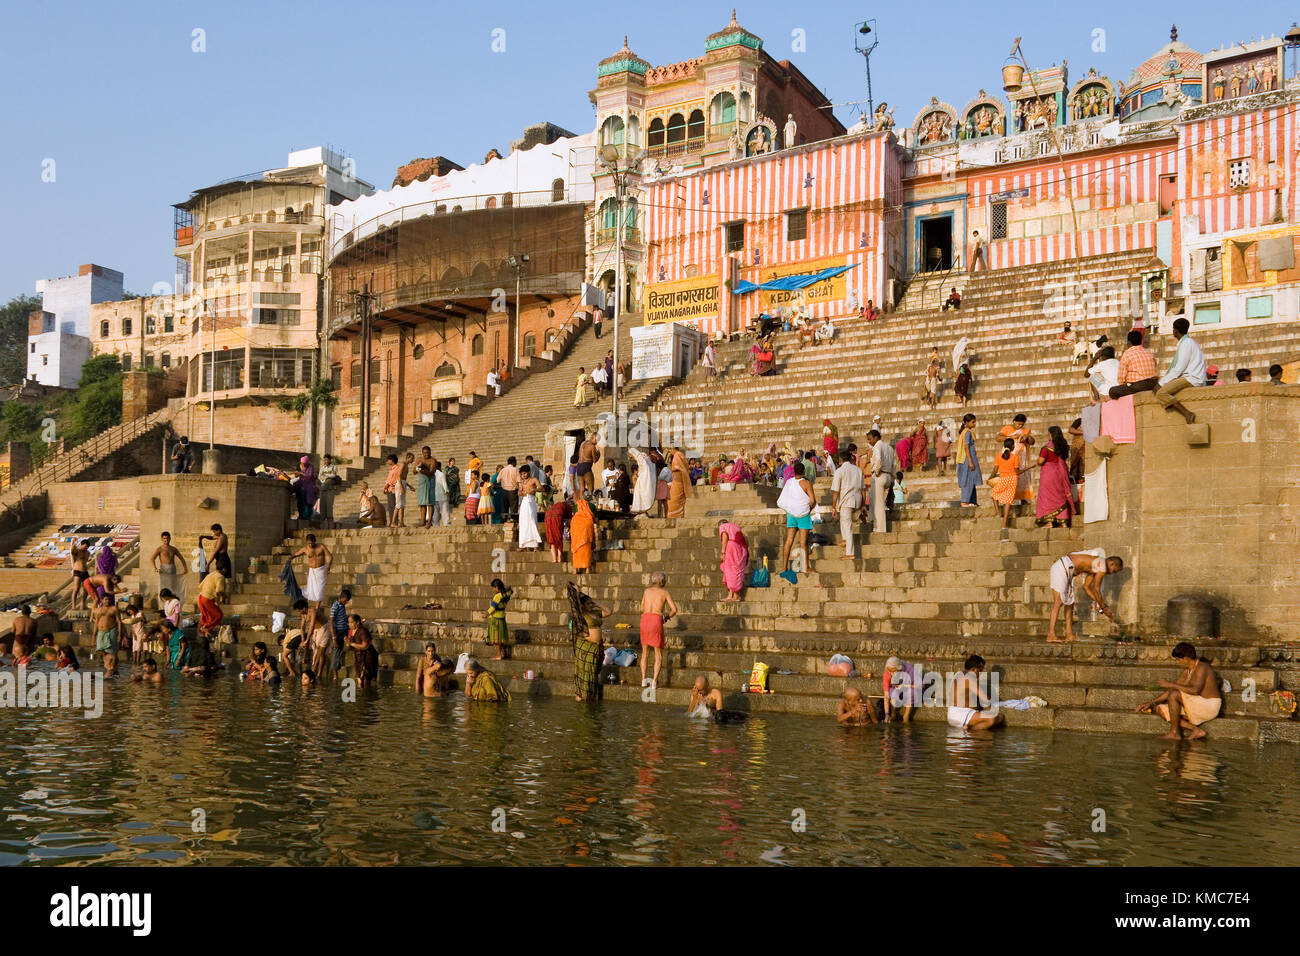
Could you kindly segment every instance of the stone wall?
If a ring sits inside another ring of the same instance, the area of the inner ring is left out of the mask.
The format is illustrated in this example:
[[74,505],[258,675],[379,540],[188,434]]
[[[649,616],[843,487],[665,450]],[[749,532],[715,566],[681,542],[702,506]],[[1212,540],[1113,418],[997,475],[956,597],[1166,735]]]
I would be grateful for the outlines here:
[[[208,534],[212,523],[221,524],[228,537],[236,572],[247,570],[249,558],[266,554],[285,538],[290,507],[290,492],[287,483],[265,478],[252,478],[240,475],[191,475],[150,476],[139,479],[142,552],[150,553],[164,530],[171,532],[173,543],[189,561],[200,534]],[[197,576],[192,576],[189,583],[197,584]]]
[[127,478],[118,480],[70,482],[51,485],[47,490],[47,523],[59,525],[81,523],[126,524],[138,523],[140,515],[140,495],[138,478]]
[[[218,444],[245,445],[301,453],[310,447],[310,411],[301,417],[280,410],[274,404],[256,405],[249,403],[226,405],[218,403],[215,415],[215,436]],[[192,444],[207,447],[209,433],[209,412],[207,404],[202,402],[186,404],[182,401],[173,403],[173,427],[177,434],[187,434]]]
[[[1209,445],[1189,445],[1189,429],[1180,415],[1166,411],[1150,396],[1137,396],[1138,445],[1120,446],[1108,463],[1109,520],[1085,525],[1086,543],[1123,557],[1128,565],[1120,579],[1120,619],[1136,622],[1143,633],[1164,633],[1166,601],[1181,594],[1201,594],[1219,608],[1221,635],[1231,639],[1260,640],[1292,639],[1300,622],[1300,604],[1294,594],[1300,579],[1297,549],[1300,544],[1300,386],[1231,385],[1197,389],[1183,402],[1209,430]],[[1097,466],[1096,454],[1089,448],[1087,471]]]
[[144,416],[165,406],[170,398],[183,396],[185,391],[184,369],[177,369],[175,373],[154,372],[139,370],[124,373],[122,387],[123,398],[122,420],[127,421]]

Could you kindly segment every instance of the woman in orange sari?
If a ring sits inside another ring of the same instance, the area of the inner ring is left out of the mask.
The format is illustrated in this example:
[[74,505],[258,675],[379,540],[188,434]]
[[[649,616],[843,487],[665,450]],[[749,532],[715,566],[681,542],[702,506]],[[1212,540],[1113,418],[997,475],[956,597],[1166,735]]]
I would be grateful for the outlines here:
[[688,468],[684,457],[680,449],[672,448],[670,452],[669,459],[672,478],[668,501],[667,516],[672,518],[685,516],[685,501],[691,492],[691,486]]
[[1012,423],[1002,428],[997,437],[1001,440],[1012,439],[1015,443],[1014,457],[1017,459],[1020,476],[1015,493],[1015,501],[1032,501],[1034,496],[1032,475],[1029,470],[1031,465],[1029,448],[1034,444],[1031,430],[1027,427],[1027,417],[1023,414],[1016,414]]
[[572,559],[576,574],[591,570],[594,553],[596,518],[586,498],[578,497],[575,502],[573,515],[569,524]]

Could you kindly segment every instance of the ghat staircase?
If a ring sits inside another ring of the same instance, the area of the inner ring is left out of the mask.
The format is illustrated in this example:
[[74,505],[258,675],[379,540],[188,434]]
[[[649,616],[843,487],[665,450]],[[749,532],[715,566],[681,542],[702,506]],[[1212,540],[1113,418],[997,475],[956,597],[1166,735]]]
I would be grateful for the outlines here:
[[[590,325],[580,329],[570,348],[549,371],[531,374],[477,410],[464,412],[462,419],[436,427],[427,425],[405,426],[400,439],[388,438],[378,453],[378,464],[372,462],[362,477],[374,491],[382,491],[388,471],[387,454],[412,452],[419,458],[422,446],[429,445],[434,456],[443,461],[454,456],[462,470],[472,449],[490,469],[513,455],[521,462],[528,453],[541,461],[546,430],[556,422],[579,419],[591,422],[607,405],[591,399],[581,410],[572,404],[579,367],[590,372],[614,345],[613,325],[606,321],[604,333],[598,338]],[[671,380],[664,378],[630,383],[620,394],[620,403],[634,410],[644,409]],[[620,324],[619,359],[630,366],[632,351],[630,328],[641,323],[640,315],[628,314]],[[361,487],[358,479],[340,489],[338,499],[345,512],[355,512],[353,500]]]
[[[776,334],[776,374],[756,378],[750,374],[750,338],[718,345],[719,378],[711,383],[698,367],[683,382],[665,390],[651,409],[662,417],[699,414],[695,448],[707,461],[789,443],[793,449],[821,448],[822,419],[829,418],[838,426],[841,443],[854,442],[862,449],[874,416],[880,416],[887,440],[909,433],[924,416],[933,442],[933,428],[941,418],[957,422],[966,411],[978,415],[981,461],[988,462],[997,444],[992,436],[1017,413],[1023,412],[1041,442],[1049,425],[1068,426],[1091,399],[1082,366],[1072,363],[1073,346],[1059,341],[1065,320],[1076,330],[1084,329],[1083,306],[1075,290],[1089,290],[1086,330],[1090,341],[1105,333],[1120,352],[1131,321],[1129,295],[1137,269],[1151,258],[1150,250],[960,276],[926,292],[914,281],[899,310],[872,321],[852,320],[839,323],[835,342],[799,348],[796,333]],[[1268,365],[1300,348],[1300,330],[1275,322],[1254,327],[1215,330],[1199,327],[1192,333],[1228,382],[1238,366],[1254,367],[1257,378]],[[965,335],[974,383],[967,406],[962,407],[953,393],[952,349]],[[937,348],[943,368],[938,405],[933,411],[922,399],[921,382],[932,348]],[[1151,336],[1162,371],[1173,354],[1172,334]],[[961,309],[944,311],[940,306],[953,284],[964,292]]]
[[[634,647],[641,591],[649,571],[664,570],[683,615],[668,628],[662,705],[683,706],[695,675],[709,674],[732,708],[829,715],[848,682],[878,697],[883,660],[894,653],[931,670],[953,672],[968,653],[981,653],[999,676],[1002,699],[1036,694],[1049,706],[1008,715],[1011,725],[1105,732],[1158,732],[1161,721],[1132,712],[1173,669],[1168,638],[1147,633],[1119,643],[1081,602],[1080,640],[1069,646],[1045,645],[1050,563],[1082,542],[1077,530],[1035,528],[1031,516],[1018,516],[1005,532],[986,507],[976,512],[954,506],[955,482],[930,469],[911,475],[888,532],[860,535],[859,558],[844,558],[837,526],[820,526],[829,543],[813,549],[809,570],[793,585],[775,577],[769,589],[748,589],[738,604],[724,603],[715,527],[723,516],[743,526],[751,542],[751,570],[766,554],[777,571],[783,516],[774,509],[774,488],[697,488],[684,518],[622,521],[607,524],[593,575],[578,581],[613,612],[605,632],[606,643]],[[778,335],[778,374],[758,379],[748,375],[748,340],[720,346],[721,379],[708,383],[698,370],[657,397],[656,411],[703,413],[702,449],[709,456],[778,444],[819,448],[822,417],[836,421],[843,441],[860,440],[877,414],[892,439],[921,416],[957,418],[948,353],[959,336],[969,336],[975,383],[969,408],[982,419],[981,458],[989,460],[995,428],[1021,410],[1040,434],[1048,423],[1068,424],[1086,400],[1087,386],[1068,346],[1057,340],[1065,319],[1079,327],[1081,310],[1067,297],[1046,308],[1050,294],[1079,275],[1098,285],[1130,283],[1149,252],[994,272],[965,279],[961,312],[944,312],[920,298],[872,323],[845,322],[835,343],[798,350],[793,335]],[[437,640],[441,654],[489,656],[482,641],[490,578],[500,575],[517,588],[508,619],[518,642],[509,661],[489,664],[517,694],[570,694],[572,669],[563,584],[576,578],[543,552],[517,553],[504,526],[466,527],[458,517],[450,529],[316,530],[336,557],[329,590],[348,584],[379,642],[382,681],[406,686],[425,640]],[[538,454],[546,426],[576,417],[571,394],[578,365],[590,366],[609,346],[587,330],[553,371],[529,377],[460,423],[410,437],[412,450],[429,443],[438,457],[464,459],[472,448],[491,466],[511,455]],[[1256,699],[1228,694],[1226,714],[1209,728],[1214,738],[1300,741],[1300,724],[1271,710],[1269,693],[1300,680],[1300,668],[1286,650],[1213,642],[1201,648],[1235,690],[1252,680]],[[266,558],[259,573],[240,573],[228,612],[239,625],[228,655],[242,658],[254,640],[280,651],[268,628],[272,612],[288,608],[277,575],[286,555],[301,545],[301,531]],[[1261,366],[1296,349],[1297,335],[1277,325],[1195,334],[1227,377],[1237,365]],[[944,360],[945,379],[937,411],[922,405],[918,383],[932,345]],[[1129,323],[1123,307],[1089,309],[1088,333],[1119,340]],[[771,665],[770,695],[738,692],[755,659]],[[609,699],[640,700],[638,668],[604,690]],[[826,675],[827,660],[836,651],[853,657],[860,676],[847,680]],[[939,708],[921,708],[918,720],[942,720]],[[1157,357],[1166,362],[1172,346],[1158,336]],[[658,382],[638,397],[643,405],[662,388]],[[829,480],[822,478],[817,491],[829,503]],[[383,468],[370,471],[370,481],[382,484]]]
[[[884,658],[894,654],[944,675],[959,669],[966,655],[979,652],[999,676],[1001,699],[1041,696],[1049,706],[1007,715],[1011,725],[1102,732],[1156,732],[1161,723],[1132,709],[1153,695],[1157,679],[1172,677],[1171,640],[1153,634],[1119,643],[1082,603],[1077,643],[1061,646],[1043,642],[1051,597],[1046,578],[1052,561],[1081,542],[1077,531],[1036,527],[1025,517],[1004,531],[994,516],[943,506],[909,505],[887,533],[859,533],[859,557],[845,558],[836,525],[818,526],[830,542],[811,549],[810,567],[793,585],[774,575],[769,589],[748,588],[739,603],[727,604],[718,566],[717,523],[724,517],[744,527],[751,545],[751,569],[766,556],[776,571],[784,523],[771,490],[746,486],[738,489],[700,488],[683,518],[622,520],[605,526],[593,574],[581,578],[552,562],[548,551],[519,553],[506,538],[506,526],[316,531],[335,556],[328,591],[347,585],[355,592],[354,610],[367,619],[380,649],[381,682],[407,686],[425,641],[434,640],[443,656],[467,651],[484,660],[491,654],[483,641],[490,578],[500,576],[516,588],[507,619],[517,642],[510,660],[486,664],[517,694],[570,695],[573,663],[564,586],[573,579],[613,612],[604,631],[606,644],[636,647],[640,597],[650,571],[663,569],[682,614],[668,626],[658,703],[684,707],[692,679],[703,673],[724,690],[728,708],[829,715],[847,684],[878,697]],[[1226,715],[1211,726],[1215,738],[1300,741],[1300,724],[1270,711],[1269,694],[1282,683],[1281,669],[1261,662],[1261,647],[1213,643],[1202,649],[1233,688],[1250,678],[1259,696],[1251,703],[1229,694]],[[303,542],[295,535],[269,556],[260,573],[240,574],[228,612],[237,624],[237,643],[223,648],[232,659],[246,657],[252,641],[265,640],[274,655],[281,651],[269,629],[272,611],[288,609],[277,573],[286,556]],[[605,686],[606,699],[639,701],[639,669],[621,668],[621,683]],[[756,659],[772,667],[768,696],[739,691]],[[849,654],[859,673],[853,680],[827,676],[828,659],[835,652]],[[920,708],[918,720],[942,720],[942,708]],[[823,503],[829,501],[828,481],[817,482]]]

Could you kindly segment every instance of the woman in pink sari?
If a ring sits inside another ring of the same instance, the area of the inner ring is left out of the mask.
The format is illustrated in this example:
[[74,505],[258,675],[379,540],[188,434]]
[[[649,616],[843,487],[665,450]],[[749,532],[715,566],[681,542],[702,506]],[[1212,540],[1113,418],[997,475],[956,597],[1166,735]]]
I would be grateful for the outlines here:
[[912,441],[911,437],[905,435],[895,443],[895,451],[898,463],[898,467],[900,471],[905,471],[909,469],[911,457]]
[[721,543],[721,567],[724,583],[728,591],[727,602],[735,602],[740,600],[740,592],[743,588],[749,557],[749,551],[747,541],[741,529],[735,523],[724,521],[719,523],[719,535]]
[[1054,527],[1059,527],[1062,522],[1068,527],[1072,525],[1072,517],[1077,511],[1068,469],[1070,447],[1059,426],[1051,426],[1049,430],[1050,442],[1044,445],[1033,467],[1041,467],[1036,510],[1036,523],[1041,526],[1050,521]]
[[728,469],[724,471],[720,477],[722,481],[733,483],[745,483],[754,481],[754,472],[743,457],[737,457]]
[[[929,448],[928,450],[927,428],[924,419],[919,419],[915,428],[911,435],[911,458],[907,470],[923,470],[928,462]],[[900,457],[900,466],[903,464]]]

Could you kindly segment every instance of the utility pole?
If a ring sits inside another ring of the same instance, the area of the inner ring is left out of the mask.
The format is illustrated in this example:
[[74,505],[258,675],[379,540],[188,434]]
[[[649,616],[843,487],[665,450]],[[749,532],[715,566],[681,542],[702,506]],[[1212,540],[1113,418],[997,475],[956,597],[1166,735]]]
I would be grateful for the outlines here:
[[215,443],[215,403],[216,381],[215,367],[216,347],[216,312],[208,309],[205,302],[205,311],[210,311],[212,319],[212,328],[210,366],[210,372],[211,376],[209,398],[210,413],[209,430],[209,450],[213,450]]
[[613,315],[614,323],[614,351],[611,387],[611,405],[613,414],[618,415],[619,391],[617,373],[619,361],[620,329],[625,291],[623,255],[623,239],[625,224],[625,210],[627,176],[637,170],[644,154],[639,147],[630,145],[622,149],[612,144],[608,144],[600,150],[598,161],[614,179],[616,223],[615,244],[616,261]]
[[[1071,249],[1076,268],[1076,279],[1079,285],[1079,299],[1081,312],[1080,329],[1086,340],[1088,333],[1088,295],[1084,287],[1081,268],[1079,261],[1079,229],[1076,206],[1071,179],[1065,168],[1063,150],[1056,121],[1054,117],[1052,122],[1048,124],[1048,131],[1057,157],[1059,171],[1065,183],[1072,221]],[[1017,37],[1014,41],[1011,56],[1013,60],[1017,55],[1028,77],[1036,103],[1041,107],[1041,97],[1037,89],[1034,73],[1029,67],[1021,46],[1021,38]],[[1010,93],[1016,90],[1003,87]]]
[[361,322],[361,358],[362,368],[361,383],[362,395],[360,405],[360,431],[358,452],[362,459],[369,457],[371,405],[371,324],[370,312],[373,297],[369,290],[369,285],[365,284],[361,293],[354,293]]

